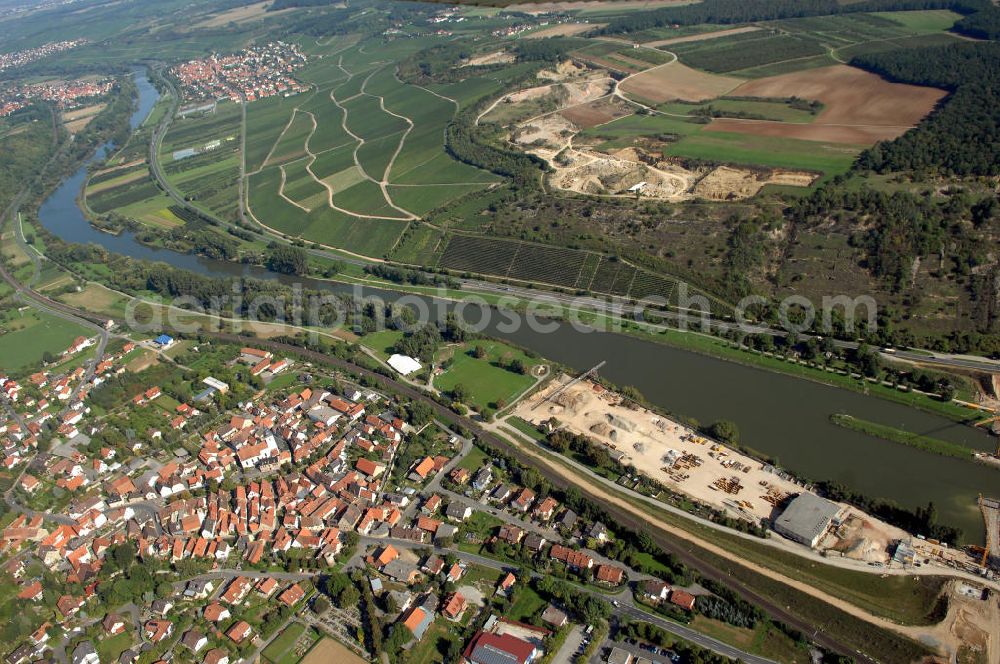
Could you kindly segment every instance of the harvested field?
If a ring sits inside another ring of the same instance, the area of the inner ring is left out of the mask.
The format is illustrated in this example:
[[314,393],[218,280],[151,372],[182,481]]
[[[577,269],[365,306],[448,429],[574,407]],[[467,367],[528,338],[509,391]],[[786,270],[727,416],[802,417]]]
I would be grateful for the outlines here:
[[87,126],[93,118],[105,108],[108,104],[98,104],[68,112],[62,115],[67,131],[72,134],[76,134]]
[[544,29],[525,35],[524,39],[539,39],[562,36],[570,36],[597,29],[605,26],[607,24],[571,23],[566,23],[544,28]]
[[594,66],[630,75],[641,72],[644,68],[629,63],[623,60],[615,60],[608,57],[593,56],[581,53],[574,53],[576,57]]
[[332,638],[326,637],[318,642],[307,654],[301,661],[300,664],[326,664],[329,662],[336,662],[339,664],[365,664],[367,661],[345,646]]
[[863,126],[827,125],[819,122],[811,124],[793,124],[762,120],[747,120],[728,118],[720,118],[713,121],[709,126],[709,130],[772,137],[786,138],[864,146],[871,145],[878,141],[895,139],[911,126]]
[[[698,71],[678,62],[674,62],[642,72],[623,81],[619,86],[622,91],[652,102],[659,103],[677,99],[684,101],[701,101],[718,97],[738,88],[744,80],[736,78],[718,75]],[[760,94],[755,96],[768,96]]]
[[756,171],[725,166],[721,166],[712,171],[698,182],[691,192],[697,197],[713,200],[732,200],[750,197],[756,194],[767,184],[780,184],[807,187],[819,176],[812,173],[797,171]]
[[615,99],[602,99],[563,110],[560,115],[579,127],[584,129],[599,125],[631,114],[632,110],[619,100]]
[[574,10],[589,11],[603,11],[623,9],[652,9],[669,6],[675,6],[691,4],[694,0],[572,0],[565,2],[544,2],[517,4],[512,6],[510,10],[531,14],[552,13],[565,12]]
[[939,89],[889,82],[874,74],[846,65],[836,65],[822,68],[754,80],[739,86],[731,93],[735,96],[784,98],[793,96],[823,102],[824,108],[812,123],[805,125],[734,119],[716,119],[709,129],[738,133],[865,145],[897,137],[915,125],[928,114],[946,93]]
[[707,40],[731,36],[732,35],[757,31],[761,29],[759,26],[744,26],[742,27],[695,34],[643,43],[644,46],[656,48],[674,44]]
[[294,10],[291,8],[268,13],[267,9],[271,2],[258,2],[215,14],[194,25],[195,28],[209,28],[222,27],[232,23],[240,24],[264,18],[266,16],[280,16]]

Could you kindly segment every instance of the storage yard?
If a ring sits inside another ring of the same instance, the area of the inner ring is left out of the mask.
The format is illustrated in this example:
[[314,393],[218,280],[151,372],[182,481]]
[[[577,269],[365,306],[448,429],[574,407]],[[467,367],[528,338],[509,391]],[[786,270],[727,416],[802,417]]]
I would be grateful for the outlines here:
[[[642,473],[701,502],[726,511],[733,516],[755,522],[765,518],[775,522],[796,495],[807,496],[786,519],[791,529],[813,530],[807,535],[790,537],[815,548],[874,564],[887,564],[897,541],[910,539],[905,532],[863,514],[851,507],[818,499],[792,478],[775,468],[700,435],[692,429],[632,403],[588,380],[572,383],[568,376],[560,376],[545,388],[519,404],[514,414],[536,425],[543,425],[555,417],[559,427],[584,435],[607,446],[612,454]],[[835,506],[812,524],[810,500]],[[932,546],[922,541],[917,546],[921,556],[932,553]]]

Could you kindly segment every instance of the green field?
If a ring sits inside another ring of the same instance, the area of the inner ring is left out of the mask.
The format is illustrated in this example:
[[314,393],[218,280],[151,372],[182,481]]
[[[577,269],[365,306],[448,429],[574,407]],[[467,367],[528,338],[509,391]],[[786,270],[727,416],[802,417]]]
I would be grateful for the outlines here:
[[372,350],[384,359],[387,359],[392,353],[393,346],[399,342],[403,336],[403,332],[396,330],[387,329],[366,334],[360,339],[360,343]]
[[516,591],[513,603],[506,616],[510,620],[521,622],[527,622],[547,606],[548,602],[541,597],[528,583],[519,583],[515,586]]
[[670,155],[686,157],[715,162],[790,168],[821,172],[829,176],[845,172],[850,169],[855,157],[864,147],[838,144],[717,132],[705,130],[668,146],[665,152]]
[[692,116],[699,112],[718,111],[724,116],[744,117],[770,120],[793,123],[810,123],[815,119],[815,115],[809,111],[794,107],[787,101],[719,98],[702,104],[694,104],[675,102],[662,105],[658,108],[666,113]]
[[[484,340],[469,343],[450,350],[451,354],[451,363],[442,374],[436,377],[434,383],[439,390],[449,392],[460,384],[469,394],[468,403],[478,409],[486,407],[496,408],[511,402],[534,383],[534,379],[528,374],[518,374],[505,367],[516,358],[530,368],[539,362],[535,359],[530,358],[521,351],[502,343]],[[481,346],[486,352],[486,357],[480,359],[473,356],[472,350]]]
[[[296,664],[308,650],[320,637],[319,633],[313,628],[309,627],[306,635],[307,626],[298,622],[293,622],[280,633],[262,652],[263,658],[271,664]],[[303,648],[297,650],[294,645],[301,640],[305,644]]]
[[67,349],[71,342],[78,336],[91,336],[95,333],[89,329],[57,317],[26,308],[22,313],[12,312],[0,322],[3,331],[0,335],[0,366],[7,370],[17,370],[41,362],[43,355],[47,352],[57,356]]

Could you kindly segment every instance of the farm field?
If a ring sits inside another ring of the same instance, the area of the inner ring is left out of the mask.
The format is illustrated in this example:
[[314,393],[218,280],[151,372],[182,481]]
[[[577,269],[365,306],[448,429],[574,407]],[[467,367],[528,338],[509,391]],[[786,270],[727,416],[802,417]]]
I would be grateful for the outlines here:
[[620,87],[626,93],[639,99],[655,103],[660,103],[675,100],[699,102],[726,94],[742,83],[741,79],[699,71],[680,62],[675,62],[636,75],[623,82]]
[[336,662],[340,664],[365,664],[366,660],[362,658],[345,646],[330,637],[322,637],[301,660],[301,664],[326,664],[330,662]]
[[850,58],[863,52],[925,46],[955,40],[945,33],[960,16],[944,10],[860,13],[769,21],[730,29],[645,43],[677,54],[682,62],[692,67],[709,72],[752,78],[847,62]]
[[733,96],[771,98],[797,97],[822,102],[824,106],[812,123],[807,125],[724,118],[714,120],[707,130],[865,145],[899,136],[929,113],[946,92],[932,88],[891,83],[871,73],[843,64],[819,69],[750,81],[732,91]]
[[196,116],[175,118],[163,140],[159,156],[162,170],[169,181],[191,202],[227,221],[234,222],[238,219],[240,162],[239,145],[241,110],[240,105],[230,102],[220,102],[210,111]]
[[63,319],[28,308],[21,312],[10,312],[0,323],[3,331],[0,335],[0,365],[8,370],[17,370],[40,362],[46,352],[58,357],[70,344],[77,336],[90,336],[94,333],[89,329]]

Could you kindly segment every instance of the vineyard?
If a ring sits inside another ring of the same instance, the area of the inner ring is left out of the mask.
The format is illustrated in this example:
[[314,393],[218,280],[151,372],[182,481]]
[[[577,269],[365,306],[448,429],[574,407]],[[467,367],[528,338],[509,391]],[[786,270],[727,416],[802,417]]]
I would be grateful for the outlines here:
[[947,11],[927,11],[923,12],[890,12],[879,14],[862,13],[789,19],[761,23],[762,30],[745,32],[712,39],[663,45],[662,49],[675,53],[684,63],[696,68],[716,73],[731,73],[752,78],[834,64],[860,54],[901,48],[924,47],[941,42],[953,41],[953,37],[944,35],[959,16]]
[[[612,256],[605,256],[587,251],[533,244],[515,240],[457,235],[452,235],[436,267],[452,270],[560,286],[565,288],[633,299],[658,298],[669,304],[676,304],[678,280],[638,268]],[[709,297],[713,310],[725,309]]]

